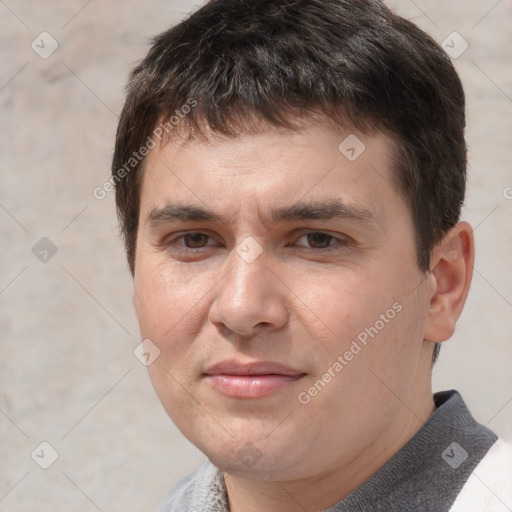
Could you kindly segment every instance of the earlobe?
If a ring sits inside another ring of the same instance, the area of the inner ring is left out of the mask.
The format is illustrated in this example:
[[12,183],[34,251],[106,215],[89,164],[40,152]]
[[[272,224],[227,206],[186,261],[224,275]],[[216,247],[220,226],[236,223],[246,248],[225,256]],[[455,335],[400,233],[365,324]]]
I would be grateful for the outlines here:
[[424,338],[432,342],[441,342],[450,338],[454,331],[456,322],[462,311],[470,286],[473,271],[474,257],[474,247],[473,230],[467,222],[458,222],[445,236],[441,243],[437,246],[432,255],[431,274],[435,280],[435,291],[430,299],[427,322]]

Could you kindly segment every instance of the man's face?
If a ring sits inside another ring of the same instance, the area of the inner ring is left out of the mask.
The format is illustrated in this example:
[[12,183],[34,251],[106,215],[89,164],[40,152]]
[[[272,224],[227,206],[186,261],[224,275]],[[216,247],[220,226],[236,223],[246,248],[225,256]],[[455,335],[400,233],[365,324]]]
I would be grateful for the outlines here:
[[429,392],[430,352],[423,341],[431,286],[417,266],[411,215],[392,178],[390,166],[391,141],[382,134],[356,136],[366,145],[364,151],[353,135],[338,147],[349,134],[313,123],[300,132],[272,129],[234,139],[213,137],[207,142],[171,143],[153,148],[145,163],[136,257],[134,303],[142,334],[159,348],[160,356],[148,367],[152,382],[165,409],[182,433],[224,471],[297,478],[321,473],[371,451],[379,453],[400,448],[397,434],[418,423],[419,403]]

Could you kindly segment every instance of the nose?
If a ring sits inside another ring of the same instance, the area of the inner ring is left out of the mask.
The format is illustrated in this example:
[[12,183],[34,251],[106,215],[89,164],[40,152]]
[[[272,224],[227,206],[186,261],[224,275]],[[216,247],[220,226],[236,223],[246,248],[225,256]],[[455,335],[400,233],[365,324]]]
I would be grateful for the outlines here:
[[216,294],[211,306],[209,317],[210,321],[221,331],[248,337],[263,332],[268,332],[280,329],[286,324],[289,310],[287,296],[287,289],[279,275],[275,265],[271,268],[271,262],[264,250],[254,261],[246,259],[234,250],[230,255],[229,270],[227,274],[218,284],[216,288]]

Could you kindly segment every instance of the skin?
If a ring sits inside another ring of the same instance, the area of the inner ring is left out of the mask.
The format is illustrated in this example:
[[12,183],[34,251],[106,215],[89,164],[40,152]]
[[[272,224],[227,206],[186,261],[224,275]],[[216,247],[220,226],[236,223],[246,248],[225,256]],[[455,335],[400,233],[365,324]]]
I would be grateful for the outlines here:
[[[166,411],[184,435],[224,472],[231,512],[322,510],[337,503],[375,473],[416,433],[435,410],[431,386],[431,357],[434,343],[450,338],[468,292],[473,264],[473,231],[465,222],[456,225],[432,254],[432,273],[418,269],[410,211],[394,182],[390,165],[393,142],[382,133],[360,134],[312,121],[299,131],[269,128],[231,139],[212,134],[208,140],[173,140],[150,151],[143,177],[134,281],[134,305],[143,337],[152,340],[162,353],[148,369],[152,383]],[[279,362],[307,375],[266,397],[254,399],[228,398],[214,389],[203,374],[209,365],[224,360]],[[273,223],[268,213],[277,207],[302,202],[335,200],[365,213],[364,218],[298,219]],[[200,207],[223,217],[221,221],[191,220],[147,222],[150,212],[170,204],[181,203]],[[364,329],[372,326],[397,302],[403,308],[333,377],[332,366]],[[353,163],[337,149],[349,133],[355,133],[367,148]],[[250,264],[235,251],[247,236],[253,238],[263,250]],[[331,380],[305,405],[297,399],[331,368]],[[237,456],[245,445],[259,460],[251,467]],[[183,238],[186,233],[207,234]]]

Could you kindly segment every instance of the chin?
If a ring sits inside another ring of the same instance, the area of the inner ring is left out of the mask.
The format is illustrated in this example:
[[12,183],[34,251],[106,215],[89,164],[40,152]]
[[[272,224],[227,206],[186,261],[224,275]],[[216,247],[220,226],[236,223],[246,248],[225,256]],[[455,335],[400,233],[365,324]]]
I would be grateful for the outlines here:
[[219,440],[218,432],[214,433],[209,429],[210,436],[204,438],[204,431],[200,438],[192,436],[188,438],[197,448],[205,454],[212,463],[222,471],[241,477],[262,480],[271,480],[278,477],[284,479],[293,479],[300,476],[300,465],[309,458],[304,448],[309,446],[302,435],[294,439],[289,432],[269,439],[267,430],[259,433],[239,430],[240,434],[231,436],[219,427],[223,434]]
[[244,454],[235,453],[225,454],[217,451],[205,454],[212,463],[222,471],[234,476],[251,479],[260,480],[266,480],[285,479],[294,479],[293,471],[296,466],[292,463],[288,465],[282,454],[275,457],[264,454],[256,448],[252,447],[247,447]]

